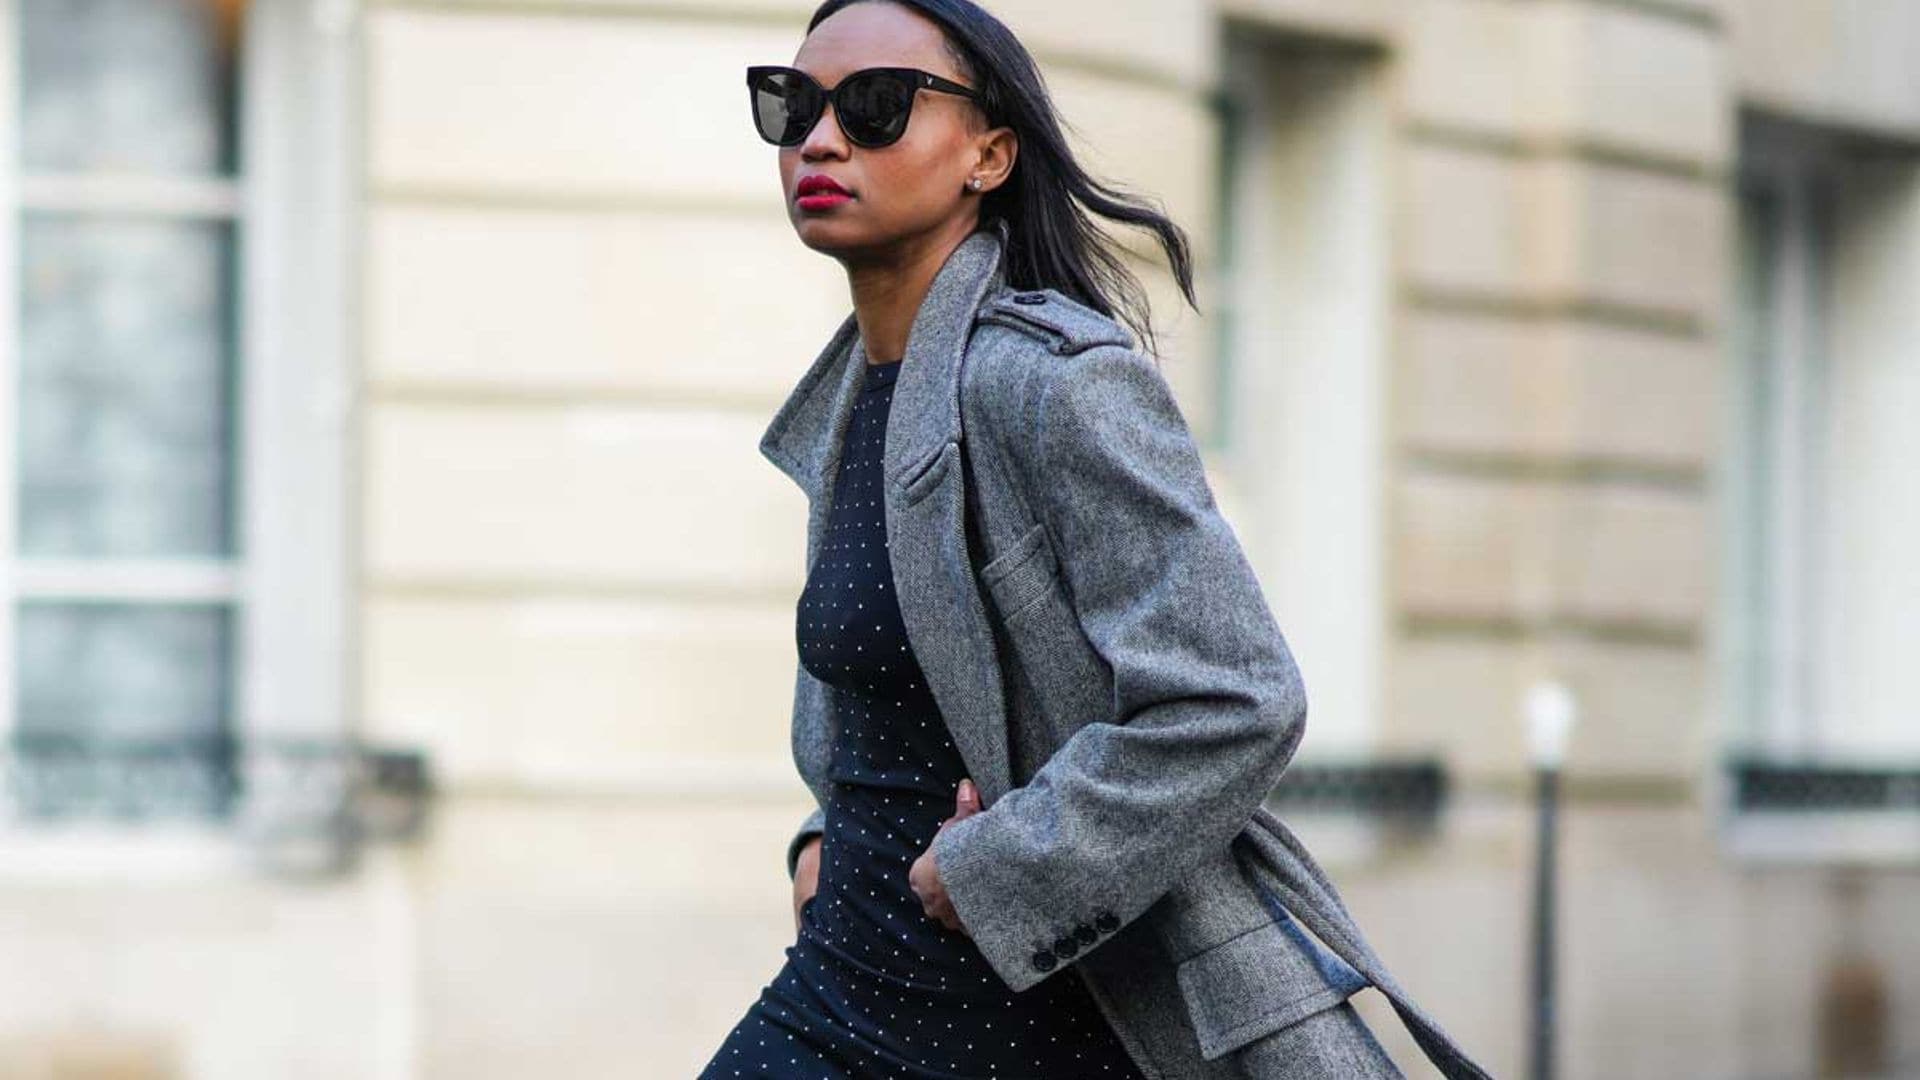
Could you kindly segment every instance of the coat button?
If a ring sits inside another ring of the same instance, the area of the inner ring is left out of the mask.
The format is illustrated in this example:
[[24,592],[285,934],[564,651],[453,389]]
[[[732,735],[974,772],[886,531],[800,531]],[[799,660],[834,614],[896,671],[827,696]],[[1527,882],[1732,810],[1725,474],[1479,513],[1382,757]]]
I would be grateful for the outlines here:
[[1016,303],[1031,305],[1042,304],[1047,301],[1044,292],[1030,291],[1016,294],[1013,298]]
[[1043,973],[1052,970],[1056,965],[1056,958],[1052,952],[1044,948],[1037,951],[1032,955],[1031,962],[1034,969]]
[[1111,932],[1119,927],[1119,919],[1109,910],[1103,910],[1096,915],[1094,926],[1101,932]]
[[1079,951],[1079,943],[1071,935],[1064,935],[1055,940],[1052,947],[1054,953],[1063,958],[1071,958]]
[[1075,927],[1074,936],[1081,946],[1093,945],[1098,938],[1098,932],[1090,925],[1084,922]]

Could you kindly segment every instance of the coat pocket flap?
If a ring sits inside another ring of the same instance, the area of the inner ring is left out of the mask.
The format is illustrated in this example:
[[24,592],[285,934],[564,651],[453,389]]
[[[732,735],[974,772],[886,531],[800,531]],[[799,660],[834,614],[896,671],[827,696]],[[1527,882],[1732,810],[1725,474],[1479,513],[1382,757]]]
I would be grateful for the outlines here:
[[1058,565],[1042,524],[1036,523],[1030,527],[1001,554],[980,569],[981,577],[1003,620],[1009,620],[1050,588],[1058,573]]
[[910,506],[918,502],[939,485],[945,477],[953,460],[959,454],[959,444],[950,440],[921,459],[902,468],[894,480],[901,493],[901,505]]
[[1312,945],[1291,921],[1266,923],[1183,960],[1175,970],[1178,983],[1205,1060],[1213,1060],[1256,1039],[1342,1002],[1365,984],[1337,978],[1314,956]]

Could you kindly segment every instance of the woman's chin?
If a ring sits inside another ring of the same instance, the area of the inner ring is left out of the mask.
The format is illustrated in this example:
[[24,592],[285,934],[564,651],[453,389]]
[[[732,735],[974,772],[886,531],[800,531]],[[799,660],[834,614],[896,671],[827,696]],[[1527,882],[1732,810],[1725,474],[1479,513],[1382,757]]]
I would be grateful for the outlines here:
[[793,221],[797,236],[806,247],[823,254],[842,255],[855,253],[870,246],[871,241],[867,230],[847,221],[832,219],[834,215],[799,211]]

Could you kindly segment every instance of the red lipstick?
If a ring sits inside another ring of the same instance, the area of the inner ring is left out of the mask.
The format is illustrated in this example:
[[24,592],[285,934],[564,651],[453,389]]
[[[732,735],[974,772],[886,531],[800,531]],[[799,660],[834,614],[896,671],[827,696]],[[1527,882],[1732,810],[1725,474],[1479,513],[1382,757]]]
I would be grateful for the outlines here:
[[799,179],[796,185],[796,204],[800,209],[809,211],[829,209],[849,201],[855,196],[831,177],[821,174],[810,174]]

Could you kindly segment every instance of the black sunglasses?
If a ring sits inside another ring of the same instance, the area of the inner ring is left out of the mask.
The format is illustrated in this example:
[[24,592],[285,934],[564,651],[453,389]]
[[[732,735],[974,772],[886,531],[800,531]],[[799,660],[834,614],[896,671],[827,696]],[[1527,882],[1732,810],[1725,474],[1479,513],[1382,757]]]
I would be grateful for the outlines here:
[[898,140],[905,131],[918,90],[929,89],[965,96],[985,108],[985,99],[974,89],[922,70],[908,67],[874,67],[848,74],[830,92],[808,74],[793,67],[762,65],[747,67],[746,77],[756,129],[764,140],[778,146],[800,145],[831,101],[838,122],[849,141],[866,148],[881,148]]

